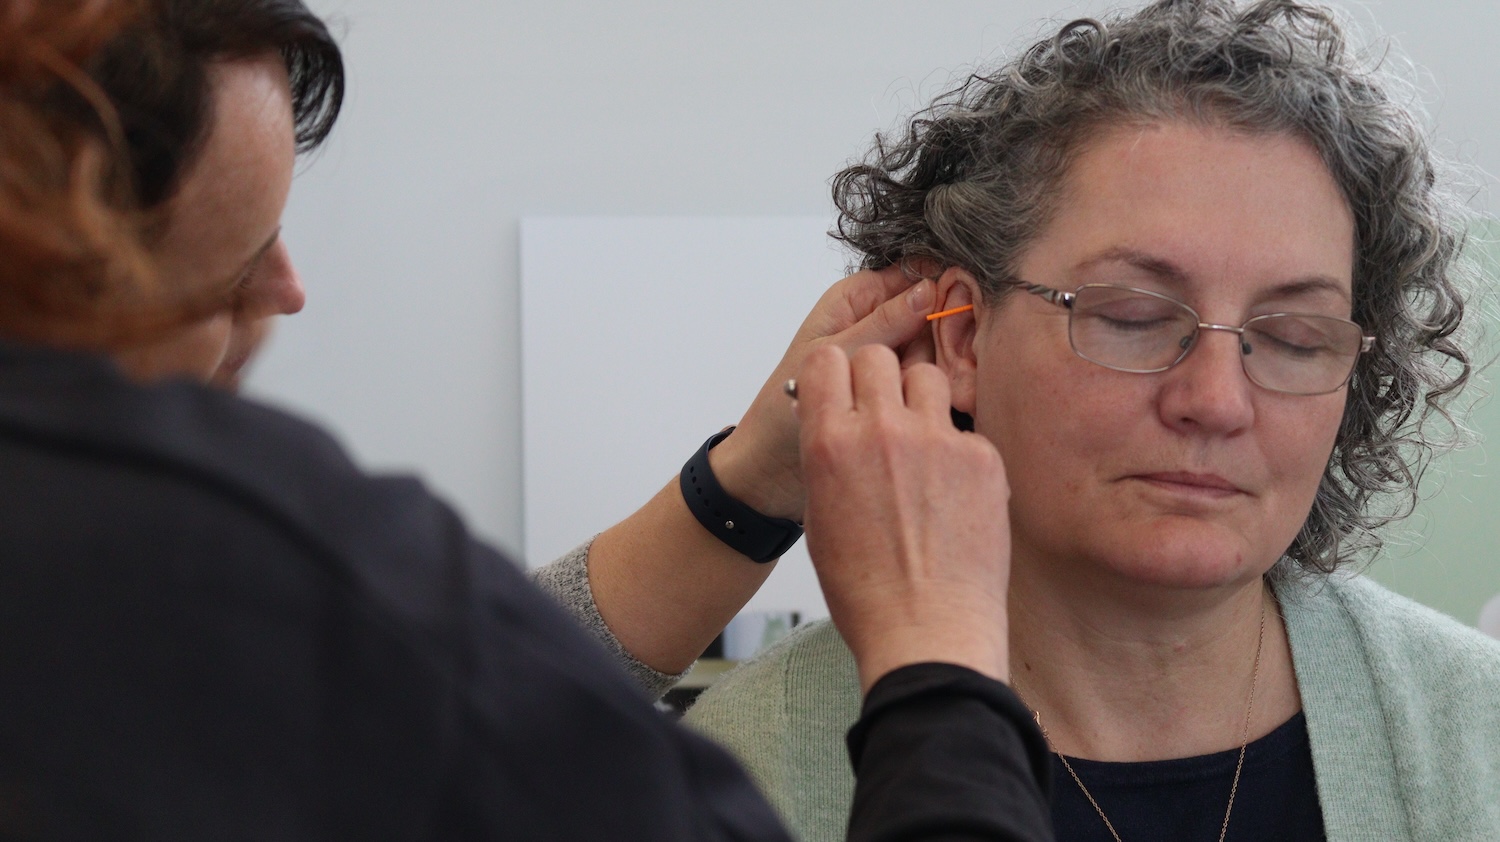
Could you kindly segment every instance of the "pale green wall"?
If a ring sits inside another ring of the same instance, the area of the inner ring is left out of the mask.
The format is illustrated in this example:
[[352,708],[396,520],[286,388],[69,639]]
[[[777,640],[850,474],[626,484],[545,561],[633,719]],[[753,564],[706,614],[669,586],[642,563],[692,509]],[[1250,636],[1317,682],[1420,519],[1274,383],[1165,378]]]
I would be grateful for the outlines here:
[[[1500,365],[1493,365],[1481,374],[1477,389],[1489,394],[1475,410],[1470,422],[1480,439],[1476,445],[1455,453],[1438,463],[1423,482],[1423,500],[1414,515],[1392,532],[1386,551],[1370,568],[1371,575],[1400,592],[1473,625],[1484,602],[1500,593],[1500,401],[1494,381],[1500,380]],[[1500,222],[1492,221],[1476,232],[1475,242],[1488,286],[1479,293],[1476,311],[1487,335],[1481,359],[1492,359],[1500,346],[1500,320],[1497,316],[1495,281],[1500,275]]]

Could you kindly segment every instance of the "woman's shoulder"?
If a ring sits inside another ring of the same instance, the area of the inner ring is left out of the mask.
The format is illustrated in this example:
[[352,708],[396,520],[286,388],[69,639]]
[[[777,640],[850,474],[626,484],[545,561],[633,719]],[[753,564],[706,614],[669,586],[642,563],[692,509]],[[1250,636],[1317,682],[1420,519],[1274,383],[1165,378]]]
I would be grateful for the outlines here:
[[852,654],[832,624],[825,620],[806,624],[777,644],[719,679],[686,714],[684,722],[729,749],[738,758],[790,828],[805,842],[842,839],[853,795],[853,781],[843,737],[859,716],[861,697],[857,671]]
[[817,722],[844,721],[850,726],[858,716],[860,700],[858,677],[852,654],[832,624],[824,619],[803,625],[781,641],[724,675],[696,701],[685,720],[702,731],[738,730],[752,723],[758,730],[774,719],[783,727]]
[[1377,661],[1401,661],[1411,669],[1407,674],[1413,680],[1429,680],[1441,675],[1500,689],[1500,640],[1495,640],[1445,614],[1393,592],[1368,577],[1336,575],[1321,581],[1307,580],[1277,589],[1289,627],[1316,629],[1326,641],[1353,644]]
[[1500,771],[1493,759],[1500,756],[1500,643],[1438,612],[1393,593],[1366,577],[1338,576],[1277,586],[1308,724],[1328,838],[1500,839]]

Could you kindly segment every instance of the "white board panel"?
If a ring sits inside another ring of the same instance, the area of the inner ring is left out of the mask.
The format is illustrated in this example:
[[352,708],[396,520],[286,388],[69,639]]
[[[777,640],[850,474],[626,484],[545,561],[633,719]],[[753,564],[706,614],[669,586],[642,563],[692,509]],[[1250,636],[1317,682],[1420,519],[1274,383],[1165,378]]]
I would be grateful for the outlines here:
[[[784,352],[787,342],[821,293],[844,274],[848,257],[827,235],[828,218],[583,217],[522,219],[520,244],[525,557],[534,565],[547,562],[631,513],[677,473],[682,463],[712,432],[736,422]],[[808,616],[827,615],[805,548],[798,544],[747,608],[755,610],[797,610]]]

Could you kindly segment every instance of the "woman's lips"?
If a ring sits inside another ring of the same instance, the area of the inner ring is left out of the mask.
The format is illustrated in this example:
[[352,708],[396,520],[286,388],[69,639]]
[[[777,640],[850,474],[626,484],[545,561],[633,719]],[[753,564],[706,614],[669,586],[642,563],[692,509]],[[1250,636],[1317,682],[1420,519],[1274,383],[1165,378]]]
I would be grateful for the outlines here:
[[1198,494],[1213,496],[1228,496],[1246,493],[1244,489],[1217,474],[1189,472],[1156,472],[1147,474],[1134,475],[1132,478],[1143,481],[1161,488],[1179,493]]

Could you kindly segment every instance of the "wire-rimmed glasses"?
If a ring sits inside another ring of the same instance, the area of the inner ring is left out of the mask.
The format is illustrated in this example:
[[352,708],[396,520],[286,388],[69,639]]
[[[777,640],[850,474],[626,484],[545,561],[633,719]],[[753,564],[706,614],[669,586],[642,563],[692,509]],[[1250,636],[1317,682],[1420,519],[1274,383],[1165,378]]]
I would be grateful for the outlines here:
[[1275,313],[1255,316],[1238,326],[1205,323],[1197,312],[1184,303],[1160,293],[1114,284],[1087,284],[1069,292],[1020,281],[1015,286],[1069,311],[1069,338],[1073,351],[1084,359],[1116,371],[1145,374],[1166,371],[1180,362],[1189,354],[1203,330],[1222,330],[1238,335],[1242,367],[1249,380],[1266,390],[1295,395],[1316,395],[1337,391],[1349,381],[1359,356],[1373,348],[1375,340],[1353,321],[1330,316],[1294,313]]

